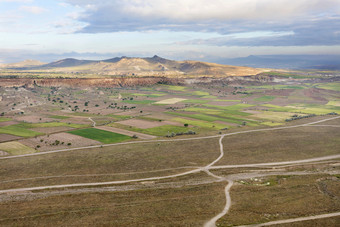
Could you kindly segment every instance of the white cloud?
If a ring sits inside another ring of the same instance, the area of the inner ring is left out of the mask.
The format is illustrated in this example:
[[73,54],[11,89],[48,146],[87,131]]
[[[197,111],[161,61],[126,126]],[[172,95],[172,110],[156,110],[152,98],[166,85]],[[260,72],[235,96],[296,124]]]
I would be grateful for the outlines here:
[[323,10],[337,7],[339,10],[339,0],[257,0],[170,0],[114,0],[110,1],[102,0],[93,1],[87,0],[70,0],[68,2],[85,7],[89,5],[98,10],[104,8],[119,11],[123,14],[143,17],[146,18],[162,18],[176,21],[219,20],[265,19],[286,18],[294,16],[309,14],[317,12],[323,12]]
[[0,2],[13,2],[26,3],[30,3],[34,1],[35,0],[0,0]]
[[34,14],[39,14],[49,11],[46,9],[41,7],[35,6],[21,6],[20,9],[22,11],[28,12]]

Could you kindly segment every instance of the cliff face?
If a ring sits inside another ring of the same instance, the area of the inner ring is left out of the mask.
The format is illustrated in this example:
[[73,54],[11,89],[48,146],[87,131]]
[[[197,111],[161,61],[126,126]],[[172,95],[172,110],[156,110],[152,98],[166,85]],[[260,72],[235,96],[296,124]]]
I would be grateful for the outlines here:
[[146,76],[142,78],[113,78],[103,79],[99,78],[89,79],[51,79],[48,78],[44,79],[38,79],[8,78],[0,78],[0,87],[24,87],[22,86],[29,87],[39,86],[46,87],[72,87],[77,88],[82,87],[80,88],[97,87],[104,87],[108,88],[113,87],[122,87],[145,86],[152,85],[160,83],[165,84],[179,84],[184,83],[184,80],[172,78],[154,77],[147,78]]

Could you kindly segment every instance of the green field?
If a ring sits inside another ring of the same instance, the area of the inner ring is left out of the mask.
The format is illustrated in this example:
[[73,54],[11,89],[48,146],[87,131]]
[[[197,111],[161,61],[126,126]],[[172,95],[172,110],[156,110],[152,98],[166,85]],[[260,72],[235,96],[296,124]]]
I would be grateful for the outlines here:
[[38,128],[55,127],[66,127],[77,128],[81,128],[88,127],[88,125],[80,124],[76,124],[61,122],[46,122],[44,123],[23,123],[19,124],[26,128]]
[[[212,108],[220,110],[223,110],[223,112],[230,115],[247,116],[251,115],[251,114],[244,112],[241,111],[245,108],[246,108],[254,106],[255,105],[245,104],[239,104],[228,106],[222,106],[206,104],[203,104],[204,107]],[[221,112],[222,111],[218,112],[221,113]],[[209,109],[212,110],[214,109]]]
[[66,119],[71,118],[67,116],[55,115],[51,115],[53,116],[48,116],[49,118],[58,119]]
[[118,115],[113,114],[109,114],[104,116],[112,118],[117,121],[122,120],[130,119],[131,117],[132,116]]
[[189,94],[192,94],[190,95],[201,96],[207,96],[211,95],[207,92],[201,91],[195,91]]
[[340,114],[340,107],[327,105],[320,105],[314,104],[316,105],[308,104],[299,104],[288,106],[283,106],[285,107],[275,105],[267,104],[263,104],[262,106],[270,107],[271,108],[270,111],[279,112],[289,112],[296,113],[313,114],[320,115],[327,114],[333,112]]
[[82,129],[68,132],[68,133],[84,137],[90,139],[96,140],[105,144],[117,143],[120,142],[125,141],[132,138],[129,136],[128,136],[112,132],[101,130],[93,128],[88,128],[86,129]]
[[132,93],[131,95],[135,96],[150,97],[161,97],[165,95],[167,94],[159,93],[146,94],[142,93]]
[[12,121],[11,120],[13,119],[9,118],[0,117],[0,122]]
[[144,133],[159,136],[164,136],[168,134],[169,133],[173,133],[171,132],[177,133],[186,132],[189,130],[185,127],[169,125],[165,125],[163,126],[162,126],[146,129],[143,130]]
[[19,125],[12,125],[8,126],[0,127],[0,133],[7,134],[24,137],[31,137],[36,136],[43,135],[43,133],[33,131],[26,128],[21,124],[17,124]]
[[214,108],[225,110],[242,110],[242,109],[254,106],[255,105],[245,104],[239,104],[227,106],[223,106],[213,105],[206,104],[203,106]]
[[266,102],[274,100],[276,97],[274,96],[261,96],[263,97],[255,98],[254,101],[262,102]]
[[163,85],[163,87],[169,90],[178,91],[184,91],[188,88],[184,86],[180,86],[168,85]]
[[184,124],[188,124],[192,126],[202,127],[203,128],[207,128],[212,129],[210,128],[221,129],[226,128],[226,125],[217,123],[210,122],[198,120],[192,120],[181,118],[175,118],[171,120],[175,121],[180,122]]
[[230,100],[220,99],[216,99],[212,101],[226,102],[241,102],[241,100]]
[[325,105],[335,106],[340,107],[340,101],[330,101]]
[[151,100],[124,100],[123,103],[132,104],[151,104],[157,101]]
[[165,125],[157,127],[145,129],[138,128],[115,123],[108,125],[110,126],[118,128],[126,129],[126,130],[138,132],[152,135],[157,136],[165,136],[169,133],[175,132],[173,133],[179,133],[183,132],[183,133],[188,131],[188,128],[179,126],[167,125]]
[[268,104],[263,104],[262,106],[268,107],[271,108],[270,111],[279,112],[297,112],[300,111],[296,108],[290,107],[285,107],[276,105]]
[[213,115],[217,115],[223,112],[222,110],[210,109],[206,108],[194,107],[189,107],[184,109],[183,110],[183,111],[190,112],[195,112],[200,113]]
[[299,90],[307,88],[303,86],[291,85],[262,85],[260,86],[248,86],[245,88],[250,89],[262,89],[267,90],[271,89],[269,90],[276,89],[294,89]]
[[315,86],[318,88],[325,89],[327,90],[340,91],[340,83],[325,83],[323,84],[319,84]]
[[[223,112],[217,113],[213,116],[205,114],[190,114],[175,112],[165,112],[172,115],[173,115],[190,118],[200,120],[211,122],[218,121],[222,121],[227,123],[242,124],[243,121],[255,122],[255,121],[247,119],[240,118],[235,116],[224,113]],[[226,127],[225,124],[224,127]]]
[[139,119],[149,121],[159,122],[163,120],[160,119],[151,117],[143,116],[138,117],[136,118]]
[[181,101],[184,103],[200,104],[204,104],[210,101],[206,100],[202,100],[196,99],[188,99],[190,100]]

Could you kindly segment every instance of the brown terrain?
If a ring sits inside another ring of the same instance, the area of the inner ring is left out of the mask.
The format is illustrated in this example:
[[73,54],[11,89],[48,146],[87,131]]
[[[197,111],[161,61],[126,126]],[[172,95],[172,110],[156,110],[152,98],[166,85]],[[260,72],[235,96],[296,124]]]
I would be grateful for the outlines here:
[[28,60],[23,62],[12,64],[3,64],[0,68],[11,70],[21,70],[22,72],[57,73],[63,73],[76,75],[79,74],[90,74],[98,76],[155,76],[178,77],[202,76],[209,77],[245,76],[256,75],[260,73],[270,71],[267,69],[260,69],[248,67],[244,67],[224,65],[195,61],[177,61],[169,60],[156,56],[149,58],[133,58],[125,57],[109,59],[101,61],[80,60],[69,58],[46,64],[36,61]]
[[142,86],[152,85],[160,83],[169,84],[174,84],[179,83],[183,80],[173,78],[153,77],[145,77],[141,78],[90,78],[76,78],[72,79],[58,78],[34,79],[28,78],[27,79],[21,78],[0,78],[0,87],[23,87],[21,86],[30,87],[38,86],[51,87],[73,87],[77,88],[100,87],[126,87],[139,85]]

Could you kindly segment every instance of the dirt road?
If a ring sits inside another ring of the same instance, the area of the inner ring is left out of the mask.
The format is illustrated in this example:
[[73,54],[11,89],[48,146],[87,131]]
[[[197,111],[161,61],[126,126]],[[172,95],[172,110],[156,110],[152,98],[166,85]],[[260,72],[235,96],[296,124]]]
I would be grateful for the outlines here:
[[[286,161],[282,162],[262,163],[238,165],[213,166],[224,157],[224,150],[222,141],[225,136],[266,131],[272,131],[293,128],[308,126],[319,123],[340,118],[340,117],[333,117],[335,118],[326,119],[310,123],[299,125],[274,128],[260,129],[244,131],[215,136],[200,137],[183,139],[165,140],[140,141],[115,144],[103,145],[104,146],[116,146],[126,144],[134,144],[152,142],[169,142],[197,140],[212,138],[219,138],[220,154],[218,158],[206,166],[197,168],[186,172],[166,176],[126,180],[106,182],[98,182],[88,183],[70,184],[23,188],[0,190],[0,194],[5,193],[22,192],[39,190],[54,189],[78,187],[97,186],[120,184],[135,182],[159,180],[180,177],[204,171],[209,175],[222,181],[224,180],[228,182],[228,184],[225,188],[226,205],[222,211],[206,223],[204,227],[211,227],[215,226],[216,221],[228,213],[232,203],[231,204],[230,190],[233,185],[233,180],[232,176],[226,177],[220,177],[210,172],[210,170],[215,169],[250,167],[267,167],[265,166],[279,167],[283,165],[296,165],[316,162],[335,159],[340,159],[340,154],[336,155],[300,160]],[[99,146],[90,146],[87,147],[68,149],[25,155],[2,157],[0,159],[19,158],[37,155],[49,154],[52,153],[77,150],[90,148],[101,147]],[[302,221],[306,218],[297,218],[293,219],[285,220],[258,225],[261,226],[299,221]],[[324,218],[329,217],[326,215],[339,215],[339,213],[335,213],[329,214],[308,217],[312,219],[306,219],[307,220],[311,220],[319,218]]]
[[317,215],[306,217],[297,218],[282,220],[275,221],[264,223],[252,225],[248,225],[238,226],[239,227],[253,227],[270,226],[280,224],[284,224],[298,222],[312,220],[328,218],[339,216],[340,216],[340,212],[335,212],[337,213],[331,213],[327,214]]

